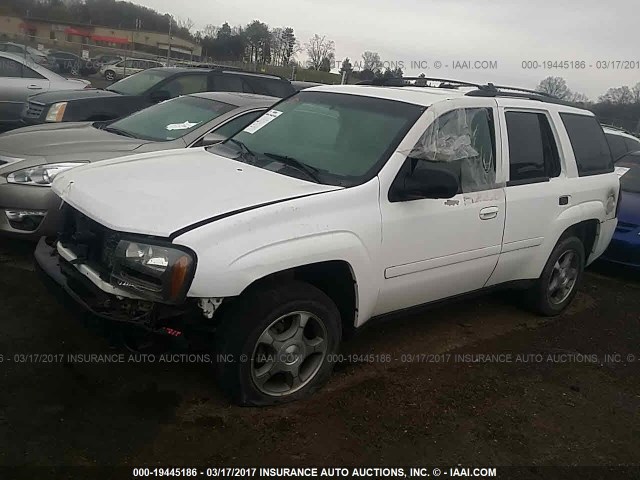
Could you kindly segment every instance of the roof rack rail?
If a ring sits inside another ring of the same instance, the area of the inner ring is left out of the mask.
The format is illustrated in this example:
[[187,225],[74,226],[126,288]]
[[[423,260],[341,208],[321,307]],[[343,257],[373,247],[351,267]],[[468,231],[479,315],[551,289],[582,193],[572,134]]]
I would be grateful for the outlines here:
[[[545,102],[569,106],[575,106],[571,102],[565,101],[547,93],[523,88],[498,85],[492,83],[482,84],[449,79],[430,77],[394,77],[390,78],[376,78],[369,80],[358,82],[357,85],[390,86],[410,86],[435,87],[430,82],[439,82],[438,88],[476,87],[476,89],[465,93],[466,96],[499,97],[505,97],[520,98]],[[412,84],[408,82],[417,82]]]
[[[436,88],[457,88],[461,86],[470,87],[475,87],[479,89],[485,88],[480,84],[457,80],[432,77],[419,77],[401,77],[379,78],[375,78],[371,80],[367,80],[358,82],[357,85],[390,86],[411,86],[434,87],[429,82],[441,82]],[[410,84],[412,81],[417,83],[413,84]]]
[[627,129],[623,127],[617,126],[611,124],[601,123],[602,128],[603,127],[606,127],[610,129],[621,131],[621,132],[631,134]]
[[570,102],[566,101],[546,93],[517,87],[499,86],[489,83],[480,88],[466,93],[466,96],[499,97],[507,97],[528,99],[568,106],[575,106]]

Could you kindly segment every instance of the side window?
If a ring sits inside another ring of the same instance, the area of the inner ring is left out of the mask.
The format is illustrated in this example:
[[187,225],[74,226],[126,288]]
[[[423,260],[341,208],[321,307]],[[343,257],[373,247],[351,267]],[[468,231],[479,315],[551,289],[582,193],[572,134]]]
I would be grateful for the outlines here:
[[520,112],[509,111],[505,113],[509,147],[510,183],[524,184],[547,180],[558,176],[561,171],[559,156],[557,147],[547,116],[542,113]]
[[182,95],[207,91],[207,78],[205,73],[200,75],[184,75],[173,79],[166,83],[160,90],[167,90],[172,98]]
[[4,77],[19,78],[22,76],[22,70],[23,66],[19,63],[13,60],[7,58],[3,58],[0,62],[0,77]]
[[639,140],[631,139],[625,137],[625,142],[627,149],[628,152],[634,152],[640,150],[640,142]]
[[440,168],[450,171],[458,178],[460,187],[459,193],[463,193],[490,189],[495,187],[496,173],[495,148],[495,135],[493,113],[490,108],[470,108],[450,111],[437,118],[427,129],[407,156],[422,160],[416,163],[416,169],[427,166]]
[[127,68],[134,68],[134,61],[132,60],[128,60],[124,62],[124,65],[119,65],[122,66],[123,66]]
[[46,77],[44,77],[35,71],[30,68],[26,67],[23,67],[23,77],[25,78],[38,79],[43,79]]
[[258,111],[256,112],[250,112],[239,116],[229,121],[218,128],[219,129],[214,130],[216,134],[220,135],[226,138],[229,138],[245,128],[246,127],[264,113],[264,111]]
[[221,75],[214,75],[214,85],[215,91],[241,92],[245,91],[244,86],[244,82],[241,77],[234,75]]
[[561,117],[570,139],[577,165],[579,176],[585,176],[614,172],[614,169],[611,152],[607,143],[604,132],[595,117],[577,114],[561,113]]

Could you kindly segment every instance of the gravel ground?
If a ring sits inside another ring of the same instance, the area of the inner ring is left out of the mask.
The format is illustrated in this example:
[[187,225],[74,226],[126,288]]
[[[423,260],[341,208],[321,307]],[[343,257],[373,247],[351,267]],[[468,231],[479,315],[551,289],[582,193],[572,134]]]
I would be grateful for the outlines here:
[[[511,294],[501,293],[432,309],[424,313],[370,326],[345,345],[343,352],[350,361],[339,364],[329,385],[308,400],[274,408],[243,408],[232,405],[219,391],[205,363],[127,361],[123,363],[83,363],[69,361],[68,354],[130,355],[87,326],[87,319],[62,307],[41,285],[30,263],[31,246],[3,241],[0,245],[1,371],[0,412],[0,465],[320,465],[380,465],[423,464],[503,466],[512,465],[640,465],[640,282],[631,275],[605,269],[589,273],[571,309],[555,319],[539,318],[521,309]],[[65,360],[46,363],[27,359],[19,354],[58,354]],[[362,354],[373,354],[391,361],[362,362]]]

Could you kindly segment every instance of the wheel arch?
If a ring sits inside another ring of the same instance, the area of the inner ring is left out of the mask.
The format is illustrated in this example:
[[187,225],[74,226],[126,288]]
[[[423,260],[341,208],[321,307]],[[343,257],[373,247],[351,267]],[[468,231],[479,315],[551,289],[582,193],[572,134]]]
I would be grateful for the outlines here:
[[341,315],[343,334],[349,336],[355,328],[358,308],[358,286],[354,270],[346,260],[329,260],[297,266],[269,274],[254,281],[244,289],[241,295],[253,289],[259,289],[274,284],[281,284],[290,281],[300,281],[311,284],[326,294],[336,305]]

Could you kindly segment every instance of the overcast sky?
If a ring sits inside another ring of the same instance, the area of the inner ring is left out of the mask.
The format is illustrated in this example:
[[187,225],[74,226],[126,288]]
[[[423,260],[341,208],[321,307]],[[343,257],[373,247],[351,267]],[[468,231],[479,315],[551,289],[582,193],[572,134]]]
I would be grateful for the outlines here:
[[[256,18],[272,26],[291,26],[303,45],[315,32],[335,41],[337,61],[348,57],[353,61],[360,61],[364,50],[377,51],[384,62],[404,62],[405,75],[418,74],[424,71],[426,75],[535,88],[540,79],[551,75],[565,77],[570,89],[584,93],[594,100],[610,87],[640,83],[640,52],[637,42],[639,3],[631,0],[618,0],[614,3],[597,0],[539,0],[535,2],[502,0],[481,1],[473,0],[249,0],[189,0],[178,3],[174,0],[133,0],[138,3],[181,18],[189,17],[196,22],[196,29],[201,29],[207,24],[245,25]],[[528,70],[522,68],[522,60],[586,61],[586,69]],[[497,61],[497,70],[453,69],[454,62],[484,60]],[[597,69],[597,62],[604,60],[636,61],[635,70]],[[411,68],[411,62],[428,62],[429,70]],[[439,70],[433,67],[435,61],[443,63]]]

